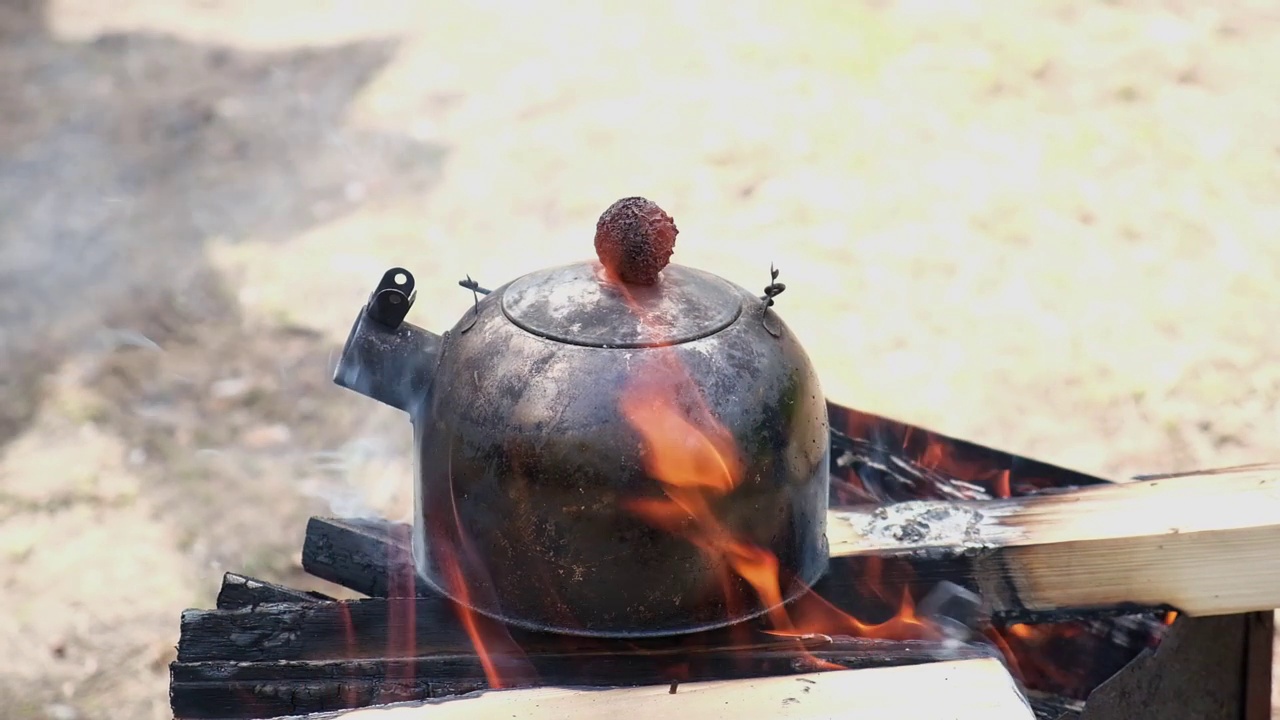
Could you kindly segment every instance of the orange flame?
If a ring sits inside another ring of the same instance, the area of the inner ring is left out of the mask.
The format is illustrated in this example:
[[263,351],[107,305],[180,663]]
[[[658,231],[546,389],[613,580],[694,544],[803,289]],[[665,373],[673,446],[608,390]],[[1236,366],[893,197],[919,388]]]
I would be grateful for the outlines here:
[[[1088,643],[1088,635],[1078,626],[1067,624],[1032,625],[1018,623],[999,628],[992,628],[986,634],[996,645],[1004,656],[1015,678],[1028,687],[1055,687],[1057,691],[1073,697],[1085,688],[1088,675],[1078,667],[1061,663],[1055,660],[1056,654],[1067,651],[1051,649],[1056,645],[1072,647],[1073,639]],[[1087,648],[1088,644],[1080,644],[1077,648]]]
[[1007,629],[1009,633],[1024,640],[1032,640],[1038,636],[1031,626],[1024,624],[1010,624]]
[[995,487],[995,496],[998,498],[1011,498],[1010,471],[1006,469],[999,474]]
[[[479,659],[489,687],[496,689],[511,687],[532,678],[534,673],[522,649],[514,641],[504,625],[480,614],[472,609],[473,602],[463,566],[464,561],[472,568],[481,567],[465,533],[455,504],[452,508],[452,527],[448,530],[453,536],[453,544],[458,554],[441,554],[442,573],[457,602],[452,603]],[[499,669],[497,658],[507,659],[509,667]]]
[[486,680],[491,688],[499,689],[509,686],[497,667],[493,655],[489,650],[490,642],[482,630],[477,613],[469,607],[470,600],[460,566],[455,562],[446,562],[444,570],[452,587],[459,589],[459,602],[454,604],[461,622],[469,637],[482,665]]
[[[784,606],[777,558],[767,550],[736,537],[715,515],[710,501],[733,490],[743,478],[743,467],[727,429],[713,420],[696,422],[680,409],[674,394],[664,393],[659,385],[642,381],[631,385],[623,394],[620,405],[623,414],[642,437],[647,472],[662,483],[666,499],[644,498],[629,501],[628,507],[653,525],[683,535],[710,556],[717,559],[750,585],[767,611],[770,624],[780,635],[799,636]],[[834,669],[839,667],[810,657],[817,669]],[[729,577],[721,577],[721,583],[727,591],[731,586]]]
[[[353,657],[356,656],[357,640],[357,632],[351,614],[349,606],[344,603],[339,603],[338,608],[345,646]],[[358,699],[357,689],[353,685],[344,685],[342,689],[342,701],[349,706],[354,706]]]
[[[403,628],[401,632],[388,634],[386,658],[413,658],[417,653],[415,582],[416,571],[411,567],[402,565],[392,572],[388,578],[389,593],[388,610],[388,620],[391,627]],[[412,681],[415,677],[412,662],[389,662],[387,666],[387,677],[392,680]],[[408,541],[408,526],[402,526],[397,530],[402,533],[402,539]]]
[[[989,482],[992,496],[1002,499],[1012,497],[1011,471],[1007,468],[994,472],[976,460],[967,461],[950,452],[945,441],[931,434],[923,433],[923,449],[919,451],[917,462],[921,468],[954,477],[966,477],[978,479],[981,485]],[[917,431],[908,427],[902,438],[902,446],[905,450],[910,447]]]
[[[654,526],[683,536],[751,586],[766,611],[774,635],[790,637],[830,633],[902,639],[931,636],[927,625],[915,617],[910,594],[904,594],[896,616],[880,624],[865,623],[842,612],[809,590],[793,603],[794,619],[785,606],[778,560],[770,551],[736,535],[714,513],[713,501],[732,492],[744,479],[745,466],[730,431],[714,417],[704,397],[677,356],[667,347],[659,347],[650,358],[653,363],[634,374],[622,392],[619,403],[622,414],[641,437],[646,472],[661,484],[665,498],[639,498],[629,501],[628,508]],[[643,322],[646,316],[622,282],[614,285]],[[840,668],[809,655],[810,664],[817,669]],[[727,591],[734,584],[727,574],[720,581]]]

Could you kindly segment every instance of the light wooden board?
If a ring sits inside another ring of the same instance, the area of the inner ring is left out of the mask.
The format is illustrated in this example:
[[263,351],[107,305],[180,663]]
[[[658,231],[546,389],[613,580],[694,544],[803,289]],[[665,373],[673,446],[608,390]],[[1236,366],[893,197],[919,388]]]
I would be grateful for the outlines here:
[[831,510],[827,521],[832,556],[883,555],[962,551],[973,557],[973,579],[997,609],[1055,610],[1096,608],[1129,604],[1151,606],[1168,605],[1192,615],[1215,615],[1280,608],[1280,466],[1261,465],[1158,478],[1132,483],[1088,487],[1057,494],[981,502],[912,502],[881,508]]
[[766,678],[716,681],[681,684],[673,695],[667,686],[601,689],[545,688],[488,691],[448,700],[361,709],[330,716],[338,720],[470,720],[474,718],[520,718],[524,720],[618,720],[622,718],[684,718],[702,720],[808,720],[843,718],[870,720],[1034,720],[1033,713],[1004,666],[994,659],[980,659],[875,669],[843,671]]

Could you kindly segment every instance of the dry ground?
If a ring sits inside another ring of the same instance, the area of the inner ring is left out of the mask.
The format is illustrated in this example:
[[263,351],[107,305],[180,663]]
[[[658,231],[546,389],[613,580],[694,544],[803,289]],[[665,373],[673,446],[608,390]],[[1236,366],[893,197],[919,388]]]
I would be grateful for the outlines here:
[[772,261],[789,287],[777,306],[805,342],[835,400],[1110,477],[1280,458],[1280,72],[1280,15],[1273,2],[816,2],[441,2],[318,0],[0,0],[0,704],[8,718],[166,718],[166,674],[181,608],[208,605],[224,569],[302,583],[296,557],[306,516],[316,511],[403,513],[409,490],[407,425],[394,413],[328,384],[332,357],[364,297],[387,266],[404,263],[421,282],[414,321],[443,330],[472,300],[454,283],[468,273],[491,287],[527,270],[587,256],[595,215],[617,197],[643,193],[667,207],[682,228],[676,260],[718,272],[748,287],[763,287]]

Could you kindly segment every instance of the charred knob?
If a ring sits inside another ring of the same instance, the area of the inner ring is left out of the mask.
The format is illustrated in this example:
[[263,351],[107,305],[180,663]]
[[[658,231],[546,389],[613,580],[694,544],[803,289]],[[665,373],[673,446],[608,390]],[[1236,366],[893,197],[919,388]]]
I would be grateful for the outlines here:
[[630,197],[615,202],[599,217],[595,238],[595,248],[599,259],[609,273],[628,284],[653,285],[670,260],[678,230],[672,218],[656,204],[646,198]]

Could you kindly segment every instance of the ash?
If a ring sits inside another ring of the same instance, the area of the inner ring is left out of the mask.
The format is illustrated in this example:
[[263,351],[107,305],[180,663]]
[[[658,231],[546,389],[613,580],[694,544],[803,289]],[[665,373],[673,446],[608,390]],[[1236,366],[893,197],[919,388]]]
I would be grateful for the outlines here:
[[984,519],[983,514],[972,508],[960,505],[941,506],[936,502],[910,501],[874,509],[862,529],[863,536],[869,538],[887,538],[905,546],[924,547],[938,546],[975,548],[984,546],[979,531]]

